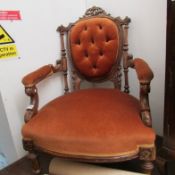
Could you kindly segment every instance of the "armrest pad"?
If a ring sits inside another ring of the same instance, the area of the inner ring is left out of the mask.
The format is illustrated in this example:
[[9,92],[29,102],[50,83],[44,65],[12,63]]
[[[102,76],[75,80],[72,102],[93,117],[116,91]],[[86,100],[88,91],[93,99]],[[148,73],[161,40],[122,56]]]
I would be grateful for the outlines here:
[[152,71],[148,64],[143,60],[139,58],[137,58],[133,60],[132,63],[132,64],[136,71],[137,72],[137,76],[141,84],[142,83],[148,83],[152,80],[154,76]]
[[25,85],[23,86],[30,87],[36,84],[45,78],[50,75],[54,72],[54,69],[52,65],[46,65],[40,68],[35,71],[34,71],[27,75],[22,79],[22,83]]

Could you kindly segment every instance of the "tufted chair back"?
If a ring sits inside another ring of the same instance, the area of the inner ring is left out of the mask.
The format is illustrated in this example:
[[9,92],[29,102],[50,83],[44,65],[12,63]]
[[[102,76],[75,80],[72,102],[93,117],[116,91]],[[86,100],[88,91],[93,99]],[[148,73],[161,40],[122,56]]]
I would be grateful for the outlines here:
[[[93,12],[93,8],[87,10],[84,16],[74,23],[69,25],[66,29],[62,25],[62,28],[57,29],[62,32],[66,30],[67,36],[68,50],[68,57],[70,58],[73,68],[73,77],[75,81],[80,83],[84,79],[90,81],[100,82],[103,81],[110,80],[114,83],[115,87],[120,89],[121,83],[120,63],[122,57],[128,57],[127,52],[128,48],[127,39],[127,34],[128,24],[130,21],[130,19],[126,17],[123,21],[120,17],[114,18],[109,15],[103,10],[99,8],[94,7],[95,10]],[[61,55],[66,56],[66,52]],[[64,41],[62,38],[62,45]],[[64,53],[64,46],[62,50]]]
[[119,30],[116,24],[112,20],[108,18],[103,18],[95,17],[93,18],[80,20],[71,28],[69,37],[70,43],[70,48],[72,60],[77,70],[84,76],[88,78],[92,78],[103,77],[107,75],[110,71],[112,67],[117,60],[118,54],[120,50],[120,43],[119,41],[120,37]]

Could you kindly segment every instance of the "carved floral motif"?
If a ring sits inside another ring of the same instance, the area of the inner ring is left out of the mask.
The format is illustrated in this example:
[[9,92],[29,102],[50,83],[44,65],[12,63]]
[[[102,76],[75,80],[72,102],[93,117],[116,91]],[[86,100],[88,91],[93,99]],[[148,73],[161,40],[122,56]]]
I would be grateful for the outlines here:
[[107,14],[103,9],[99,7],[94,6],[91,8],[87,9],[87,11],[86,11],[84,16],[83,17],[97,16],[100,15],[109,15],[111,14]]
[[154,160],[155,158],[155,148],[153,147],[149,148],[140,148],[139,157],[140,160]]

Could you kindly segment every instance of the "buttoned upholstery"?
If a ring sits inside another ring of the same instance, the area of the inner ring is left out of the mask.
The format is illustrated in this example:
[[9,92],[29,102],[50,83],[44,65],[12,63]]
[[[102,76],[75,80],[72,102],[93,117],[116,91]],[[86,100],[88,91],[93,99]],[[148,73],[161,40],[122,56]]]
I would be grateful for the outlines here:
[[[155,159],[155,131],[151,128],[152,124],[148,94],[150,90],[150,83],[153,77],[153,72],[145,61],[139,58],[132,59],[128,52],[128,26],[131,20],[127,17],[122,20],[120,17],[114,18],[107,14],[103,9],[96,7],[89,8],[85,15],[74,23],[67,26],[59,26],[57,30],[59,32],[61,47],[60,46],[61,58],[56,65],[47,65],[40,68],[25,76],[22,81],[25,87],[25,92],[30,98],[30,106],[26,109],[25,118],[25,123],[22,128],[23,144],[25,150],[29,151],[29,157],[32,161],[33,170],[36,174],[40,172],[40,164],[37,158],[37,152],[42,151],[58,157],[72,159],[80,161],[100,163],[105,162],[119,162],[138,158],[144,162],[143,168],[151,172],[153,166],[151,162]],[[64,88],[65,92],[64,95],[55,98],[47,103],[43,107],[39,108],[39,102],[38,83],[57,72],[61,73],[57,75],[63,75]],[[129,84],[128,73],[129,67],[134,68],[140,85],[140,98],[138,99],[129,94]],[[92,88],[81,89],[82,82],[87,80],[94,83]],[[115,88],[104,88],[100,83],[106,81],[111,81]]]
[[75,66],[81,74],[82,74],[86,77],[96,77],[105,76],[111,69],[116,60],[117,54],[118,56],[119,44],[119,35],[117,25],[111,20],[107,18],[94,18],[90,19],[84,20],[78,22],[71,28],[70,33],[70,47],[72,59]]

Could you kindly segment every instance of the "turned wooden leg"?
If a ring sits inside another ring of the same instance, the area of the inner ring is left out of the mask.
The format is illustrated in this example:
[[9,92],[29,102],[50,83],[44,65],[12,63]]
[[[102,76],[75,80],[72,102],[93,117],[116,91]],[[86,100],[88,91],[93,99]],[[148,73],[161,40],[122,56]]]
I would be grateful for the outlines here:
[[32,170],[34,174],[40,174],[41,170],[37,155],[34,153],[29,152],[28,158],[31,160],[32,164]]
[[142,170],[143,173],[151,175],[153,171],[154,167],[153,162],[148,160],[144,160],[146,161],[143,161],[141,166]]
[[23,146],[25,150],[29,152],[28,157],[31,161],[32,163],[32,167],[33,173],[38,174],[41,172],[40,164],[39,163],[37,154],[35,153],[33,141],[30,139],[23,139]]
[[154,168],[154,166],[153,161],[154,161],[156,156],[156,152],[155,147],[150,147],[152,148],[140,148],[139,157],[139,158],[142,162],[141,167],[143,173],[149,174],[151,175]]

